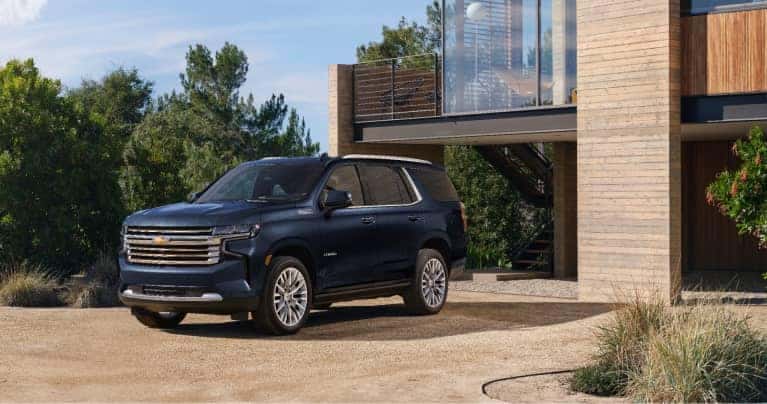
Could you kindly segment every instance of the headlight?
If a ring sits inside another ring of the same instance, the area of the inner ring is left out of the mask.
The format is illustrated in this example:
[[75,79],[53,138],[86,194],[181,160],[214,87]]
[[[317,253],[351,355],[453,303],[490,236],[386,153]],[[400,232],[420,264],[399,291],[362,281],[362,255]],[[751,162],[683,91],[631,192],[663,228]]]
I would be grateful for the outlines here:
[[236,224],[238,225],[218,226],[214,227],[213,232],[213,236],[222,236],[222,238],[237,237],[253,237],[257,234],[260,229],[260,225],[256,224]]

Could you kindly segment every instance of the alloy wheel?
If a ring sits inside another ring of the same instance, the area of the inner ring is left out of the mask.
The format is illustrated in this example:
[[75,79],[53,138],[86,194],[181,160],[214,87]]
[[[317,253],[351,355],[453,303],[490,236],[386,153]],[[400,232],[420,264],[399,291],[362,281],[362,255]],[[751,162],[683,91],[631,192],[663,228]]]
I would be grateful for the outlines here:
[[446,274],[444,266],[440,260],[436,258],[430,258],[425,264],[421,280],[421,289],[424,300],[429,307],[434,308],[441,305],[446,295]]
[[308,303],[308,293],[306,281],[302,272],[294,267],[288,267],[283,269],[276,280],[273,292],[274,299],[273,300],[274,310],[278,319],[283,326],[292,327],[299,323],[303,317],[307,309]]

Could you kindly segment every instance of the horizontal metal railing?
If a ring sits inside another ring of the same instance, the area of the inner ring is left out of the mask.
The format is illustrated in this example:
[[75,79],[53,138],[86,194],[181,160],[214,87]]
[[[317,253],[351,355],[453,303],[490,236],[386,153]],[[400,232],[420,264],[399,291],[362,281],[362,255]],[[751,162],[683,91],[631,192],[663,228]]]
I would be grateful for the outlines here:
[[354,119],[355,123],[440,116],[441,112],[441,63],[437,54],[424,54],[412,56],[361,63],[353,66],[353,79]]

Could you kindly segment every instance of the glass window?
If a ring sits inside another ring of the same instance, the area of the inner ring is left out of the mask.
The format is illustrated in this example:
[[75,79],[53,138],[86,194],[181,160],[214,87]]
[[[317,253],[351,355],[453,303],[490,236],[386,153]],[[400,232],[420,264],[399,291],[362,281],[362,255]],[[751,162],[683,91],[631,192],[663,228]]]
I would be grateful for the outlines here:
[[412,203],[414,200],[405,183],[401,173],[392,167],[380,165],[369,165],[365,164],[359,166],[361,178],[365,187],[366,205],[396,205]]
[[540,72],[541,82],[540,97],[541,105],[557,105],[574,104],[576,100],[577,53],[576,32],[577,23],[576,19],[575,0],[541,0],[540,19]]
[[363,205],[363,197],[361,185],[356,168],[352,165],[345,165],[335,169],[331,174],[325,186],[325,190],[340,190],[350,192],[352,196],[352,205],[355,206]]
[[287,201],[293,201],[308,197],[323,171],[322,165],[318,163],[294,164],[280,164],[246,163],[232,169],[210,186],[195,202],[200,203],[240,200]]
[[682,0],[682,9],[683,13],[692,14],[702,14],[712,12],[756,8],[767,7],[767,0]]
[[431,198],[437,201],[444,202],[452,202],[460,200],[456,190],[445,172],[440,170],[421,168],[411,168],[407,170],[425,189]]
[[445,0],[444,41],[444,108],[446,113],[461,113],[518,109],[540,105],[558,105],[574,103],[575,79],[575,59],[576,41],[575,0]]

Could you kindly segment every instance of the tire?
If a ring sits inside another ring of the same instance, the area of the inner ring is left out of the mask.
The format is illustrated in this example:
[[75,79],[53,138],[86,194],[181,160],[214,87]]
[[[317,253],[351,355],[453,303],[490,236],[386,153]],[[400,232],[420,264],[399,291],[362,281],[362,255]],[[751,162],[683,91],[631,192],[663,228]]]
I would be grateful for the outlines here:
[[133,316],[144,325],[150,328],[169,329],[177,327],[183,320],[186,316],[186,313],[180,312],[153,312],[145,309],[137,308],[132,308],[131,311]]
[[[281,256],[273,259],[259,306],[257,311],[253,313],[254,320],[259,327],[268,333],[278,335],[294,334],[304,325],[309,315],[312,298],[312,290],[311,279],[305,266],[299,259],[289,256]],[[284,301],[288,301],[287,305],[283,303]],[[288,289],[292,284],[292,290]]]
[[429,315],[438,313],[443,307],[447,299],[448,287],[448,273],[447,266],[443,257],[439,251],[431,249],[421,249],[417,256],[413,282],[403,296],[407,310],[412,314],[421,315]]
[[324,303],[322,304],[314,304],[312,308],[318,310],[326,310],[330,309],[333,303]]

